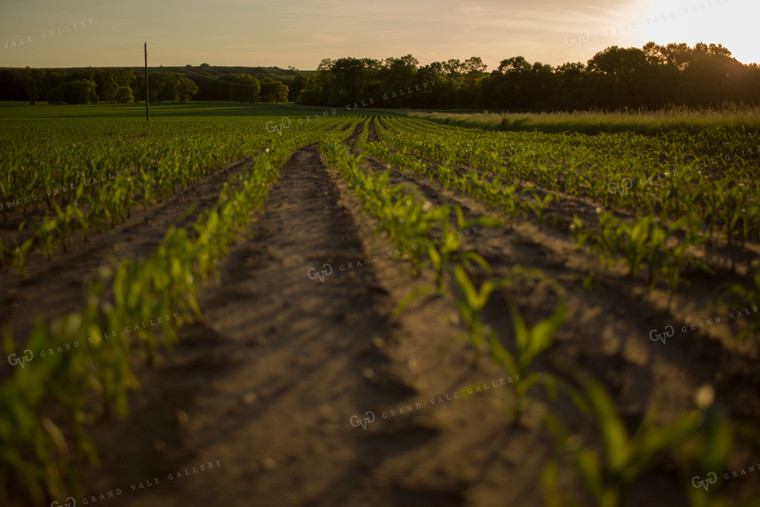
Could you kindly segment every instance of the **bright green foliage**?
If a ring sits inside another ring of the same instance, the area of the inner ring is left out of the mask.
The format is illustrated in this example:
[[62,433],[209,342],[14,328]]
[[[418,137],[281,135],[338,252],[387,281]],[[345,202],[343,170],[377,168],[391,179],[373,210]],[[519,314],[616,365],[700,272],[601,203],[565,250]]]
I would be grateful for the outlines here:
[[686,219],[683,218],[672,223],[665,229],[658,224],[652,216],[645,216],[631,223],[615,218],[611,213],[605,212],[598,215],[598,232],[577,232],[582,230],[582,224],[577,222],[573,223],[576,234],[591,236],[594,246],[605,259],[612,260],[621,257],[628,263],[630,277],[635,277],[642,263],[648,267],[648,284],[653,287],[659,274],[675,290],[679,284],[681,271],[685,266],[694,265],[708,270],[707,266],[699,260],[687,256],[688,249],[705,241],[692,226],[680,241],[667,241],[685,227]]
[[[705,406],[682,415],[668,425],[658,426],[648,417],[631,436],[627,430],[606,390],[586,373],[566,365],[562,367],[575,379],[575,384],[562,384],[579,410],[594,421],[600,440],[588,446],[581,445],[582,439],[578,436],[572,436],[561,419],[550,411],[546,418],[547,427],[555,435],[560,453],[566,455],[572,460],[576,474],[593,504],[602,507],[614,507],[625,505],[626,495],[638,479],[651,468],[661,454],[670,452],[687,476],[725,469],[732,447],[732,426],[713,407]],[[694,488],[690,481],[685,481],[685,491],[692,505],[699,506],[715,505],[717,487],[710,492]],[[555,489],[548,494],[559,506],[561,494]],[[550,462],[544,473],[552,474],[557,462]],[[549,481],[547,487],[554,489],[554,482]]]

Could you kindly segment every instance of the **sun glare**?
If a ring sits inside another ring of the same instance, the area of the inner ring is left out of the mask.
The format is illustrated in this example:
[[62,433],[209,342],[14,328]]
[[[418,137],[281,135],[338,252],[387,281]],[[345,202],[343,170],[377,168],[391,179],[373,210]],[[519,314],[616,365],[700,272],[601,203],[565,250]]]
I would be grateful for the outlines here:
[[760,15],[760,2],[752,0],[650,0],[646,12],[637,29],[630,34],[638,46],[651,40],[661,44],[673,42],[685,42],[691,46],[698,42],[711,43],[720,43],[732,51],[732,55],[744,63],[760,62],[760,46],[758,42],[756,22]]

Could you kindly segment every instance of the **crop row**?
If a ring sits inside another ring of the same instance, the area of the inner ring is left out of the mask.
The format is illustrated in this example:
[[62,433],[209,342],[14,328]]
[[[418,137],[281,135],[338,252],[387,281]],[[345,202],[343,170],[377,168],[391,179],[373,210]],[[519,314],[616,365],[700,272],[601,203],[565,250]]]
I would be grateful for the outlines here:
[[[630,227],[625,221],[615,218],[610,214],[606,212],[599,215],[599,229],[586,229],[576,216],[571,231],[578,244],[582,246],[587,241],[595,245],[603,256],[611,260],[623,258],[629,263],[631,276],[636,276],[641,263],[646,262],[649,268],[649,282],[652,286],[657,280],[663,280],[675,290],[678,286],[682,270],[694,264],[701,266],[693,257],[687,256],[687,250],[699,243],[699,237],[693,230],[679,241],[666,241],[674,230],[681,230],[683,219],[672,224],[669,231],[663,230],[650,216],[639,219]],[[463,171],[445,163],[437,164],[426,162],[411,154],[398,150],[390,150],[382,143],[362,143],[360,149],[383,160],[392,162],[397,166],[440,182],[445,189],[454,188],[513,218],[534,217],[540,229],[550,214],[549,205],[558,198],[556,194],[523,187],[521,193],[517,184],[507,185],[497,177],[489,179],[474,171]]]
[[[26,255],[35,248],[41,248],[49,259],[58,251],[66,252],[72,234],[78,231],[85,242],[90,231],[110,227],[129,218],[132,208],[139,203],[146,207],[162,201],[233,160],[264,151],[272,144],[274,136],[250,135],[250,128],[265,132],[263,120],[257,120],[248,125],[191,123],[180,126],[170,123],[139,128],[129,123],[117,126],[115,131],[103,130],[100,124],[85,124],[69,131],[59,131],[55,127],[37,128],[36,133],[46,137],[45,145],[30,145],[23,125],[13,129],[6,125],[9,137],[3,141],[10,153],[0,164],[0,193],[3,215],[6,219],[9,211],[18,211],[25,216],[15,237],[0,243],[0,263],[13,262],[23,275]],[[294,126],[293,133],[306,129]],[[202,132],[215,131],[212,137]],[[6,205],[18,203],[15,209]]]
[[[571,239],[580,246],[588,245],[610,263],[621,260],[628,265],[630,276],[635,277],[643,264],[647,272],[647,283],[652,287],[660,281],[675,290],[680,286],[682,274],[687,269],[696,268],[708,273],[713,271],[709,263],[715,259],[710,255],[699,255],[700,249],[709,252],[715,245],[712,225],[694,220],[694,214],[675,219],[665,219],[652,213],[631,217],[621,216],[619,212],[612,213],[597,207],[594,221],[585,223],[576,216],[569,222]],[[567,197],[560,191],[545,190],[552,184],[537,185],[533,182],[510,179],[503,175],[487,174],[470,168],[477,166],[477,162],[458,154],[459,163],[427,161],[424,157],[433,155],[446,143],[431,142],[426,145],[409,132],[404,120],[390,120],[390,125],[405,125],[395,135],[383,128],[377,130],[381,142],[361,144],[362,151],[395,164],[399,167],[439,181],[446,188],[455,188],[513,218],[534,217],[540,228],[548,219],[563,220],[561,201]],[[726,229],[729,241],[737,231],[743,243],[760,217],[757,209],[736,197],[746,187],[736,184],[732,189],[709,197],[716,206],[715,212],[730,226]],[[732,285],[727,295],[735,298],[738,304],[752,304],[760,288],[757,276],[748,287],[737,283]],[[749,272],[760,272],[760,265],[752,267],[753,260],[756,256],[751,249],[742,250]],[[731,267],[735,267],[739,249],[729,248]],[[755,323],[741,332],[739,337],[745,336],[759,326]],[[683,195],[688,195],[688,185],[677,189]],[[670,180],[663,188],[667,190],[673,184]]]
[[[190,229],[170,228],[154,254],[138,261],[126,260],[103,272],[86,290],[80,309],[47,326],[37,325],[24,347],[36,356],[74,341],[81,342],[82,346],[17,367],[0,386],[0,406],[4,416],[0,424],[0,503],[7,504],[18,495],[40,505],[82,492],[77,470],[86,461],[97,463],[97,453],[87,427],[100,417],[124,414],[127,409],[127,392],[137,385],[130,363],[131,353],[138,349],[151,363],[157,347],[162,345],[170,349],[176,340],[176,325],[202,317],[196,296],[199,285],[208,275],[238,231],[249,222],[251,212],[262,204],[270,186],[277,178],[280,166],[297,147],[316,141],[328,124],[312,130],[293,133],[274,144],[271,150],[254,156],[252,169],[243,173],[237,182],[225,185],[214,207],[202,213]],[[168,314],[178,314],[173,322],[164,321],[160,329],[142,328],[135,331],[135,341],[123,336],[108,337],[110,331]],[[6,337],[6,353],[12,353],[12,339]],[[87,336],[104,338],[84,341]],[[107,297],[110,288],[114,296]]]
[[[622,506],[633,485],[665,455],[677,461],[685,486],[684,491],[692,506],[717,505],[720,500],[719,490],[705,491],[694,488],[687,478],[723,468],[732,452],[733,425],[713,405],[711,387],[700,390],[695,409],[664,426],[656,425],[649,416],[633,435],[628,432],[611,398],[602,385],[578,368],[561,360],[553,362],[560,375],[535,367],[535,359],[552,347],[554,334],[561,328],[566,312],[566,296],[562,287],[537,270],[515,265],[505,277],[494,277],[487,263],[476,254],[459,252],[459,243],[453,243],[445,253],[440,246],[413,249],[411,260],[418,269],[425,266],[434,270],[436,282],[435,292],[448,298],[458,309],[476,358],[484,351],[516,381],[514,385],[513,413],[515,424],[529,407],[539,410],[555,444],[555,454],[544,465],[543,478],[549,505],[560,505],[570,496],[557,490],[557,476],[560,462],[566,460],[572,463],[577,483],[585,492],[586,498],[599,506]],[[362,167],[361,156],[354,158],[339,143],[327,142],[320,147],[328,162],[335,167],[393,241],[400,245],[422,245],[430,232],[448,229],[449,206],[427,207],[401,187],[389,185],[389,170],[379,174]],[[547,317],[531,326],[523,319],[509,290],[517,278],[528,278],[548,285],[557,300],[556,306]],[[483,309],[496,294],[505,298],[512,324],[512,342],[508,343],[483,321]],[[556,401],[561,392],[594,429],[577,436],[569,429]],[[368,143],[364,133],[357,144],[364,151],[379,143]],[[540,402],[535,390],[542,385],[550,403]],[[395,162],[397,153],[383,152],[384,147],[374,147]],[[457,208],[457,227],[467,226]],[[494,225],[492,221],[479,218],[480,223]]]
[[[686,218],[685,225],[689,229],[696,226],[712,240],[715,232],[721,232],[728,244],[744,245],[747,240],[760,240],[760,184],[754,176],[758,167],[760,145],[750,137],[742,138],[737,134],[706,133],[691,137],[673,134],[665,138],[603,133],[597,136],[478,132],[468,129],[431,125],[423,120],[393,119],[386,121],[392,132],[380,134],[384,141],[395,148],[424,157],[429,157],[453,166],[462,165],[483,174],[499,176],[505,183],[522,185],[530,183],[548,190],[586,199],[604,207],[644,215],[652,215],[666,221]],[[703,137],[723,144],[723,151],[734,154],[713,171],[706,169]]]

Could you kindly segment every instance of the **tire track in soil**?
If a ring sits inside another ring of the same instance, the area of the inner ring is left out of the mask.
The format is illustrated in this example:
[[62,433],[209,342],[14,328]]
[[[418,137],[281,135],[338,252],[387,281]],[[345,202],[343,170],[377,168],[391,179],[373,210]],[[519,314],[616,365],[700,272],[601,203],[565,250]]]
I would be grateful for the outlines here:
[[[459,505],[460,497],[452,487],[400,487],[398,475],[383,466],[384,461],[423,446],[440,432],[435,422],[405,418],[369,425],[366,431],[349,423],[350,417],[372,407],[401,405],[417,392],[390,357],[400,331],[386,318],[396,302],[378,282],[373,267],[327,276],[324,283],[307,277],[307,266],[340,265],[366,256],[353,214],[339,200],[341,195],[319,159],[315,145],[297,151],[281,171],[280,181],[271,189],[262,215],[250,229],[250,236],[231,248],[229,258],[218,267],[218,282],[202,291],[200,302],[206,321],[182,328],[176,357],[146,374],[144,395],[136,394],[135,407],[127,420],[99,428],[97,439],[105,467],[91,475],[88,490],[98,491],[166,475],[189,465],[221,461],[221,468],[181,482],[162,481],[160,487],[124,495],[113,505],[413,505]],[[188,420],[177,429],[176,410],[186,411]]]
[[[167,199],[164,203],[145,209],[139,205],[133,208],[130,219],[108,230],[89,234],[87,242],[83,242],[78,231],[71,235],[68,254],[58,253],[49,262],[40,251],[30,254],[26,267],[28,277],[24,278],[17,274],[15,266],[5,266],[0,274],[0,287],[3,297],[0,307],[0,329],[10,325],[17,347],[21,347],[31,331],[35,321],[49,322],[79,308],[87,281],[93,279],[99,268],[110,263],[111,257],[120,260],[141,258],[155,250],[170,226],[181,227],[191,225],[203,209],[211,208],[216,202],[222,187],[235,175],[249,167],[252,159],[248,158],[228,165]],[[195,208],[188,213],[191,203]]]

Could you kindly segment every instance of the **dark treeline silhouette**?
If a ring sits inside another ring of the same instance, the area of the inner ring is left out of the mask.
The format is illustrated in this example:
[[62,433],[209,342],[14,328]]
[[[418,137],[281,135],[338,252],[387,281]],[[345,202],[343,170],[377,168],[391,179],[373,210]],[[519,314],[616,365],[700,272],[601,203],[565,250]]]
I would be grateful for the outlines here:
[[[171,102],[195,100],[203,100],[255,102],[278,102],[295,101],[303,86],[303,77],[300,71],[294,69],[235,67],[213,67],[208,64],[197,66],[149,68],[151,101],[166,101]],[[33,104],[37,101],[47,101],[54,104],[64,103],[75,104],[102,102],[127,103],[146,100],[143,68],[90,68],[68,69],[41,69],[28,67],[24,69],[0,68],[0,100],[27,101]]]
[[[555,110],[640,108],[655,109],[671,105],[682,105],[692,107],[719,106],[725,103],[760,104],[760,69],[757,64],[745,65],[731,57],[731,52],[720,44],[697,43],[693,48],[684,43],[661,46],[651,42],[639,49],[611,46],[593,56],[587,63],[568,63],[555,67],[537,62],[532,64],[520,56],[502,60],[498,68],[489,73],[479,56],[462,61],[455,59],[422,66],[412,55],[384,60],[348,58],[323,60],[315,73],[307,76],[298,100],[301,104],[361,107],[466,108],[499,110],[516,109]],[[416,84],[425,84],[419,92]]]
[[[518,56],[502,60],[497,68],[490,72],[478,56],[463,61],[452,59],[421,66],[412,55],[382,60],[366,58],[324,59],[314,73],[275,67],[213,67],[205,63],[197,66],[149,68],[152,101],[229,100],[248,102],[276,102],[295,101],[307,105],[365,107],[456,108],[502,110],[556,110],[640,108],[656,109],[672,105],[695,107],[718,106],[728,103],[760,105],[760,68],[756,63],[745,65],[731,56],[731,52],[720,44],[670,44],[663,46],[651,42],[640,48],[609,47],[593,56],[586,64],[575,62],[553,67]],[[0,69],[0,100],[48,101],[52,103],[129,102],[145,100],[142,68],[26,69]]]

